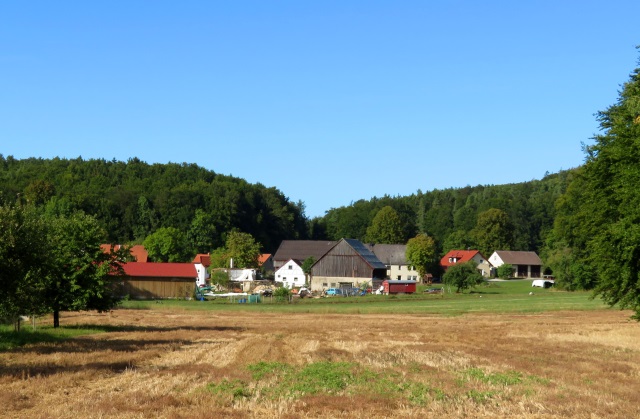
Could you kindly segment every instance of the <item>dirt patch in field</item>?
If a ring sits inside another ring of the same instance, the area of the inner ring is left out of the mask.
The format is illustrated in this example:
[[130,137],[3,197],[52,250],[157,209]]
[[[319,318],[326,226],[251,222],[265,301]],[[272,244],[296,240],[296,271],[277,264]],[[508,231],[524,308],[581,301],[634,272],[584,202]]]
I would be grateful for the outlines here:
[[453,318],[404,315],[350,315],[223,313],[121,309],[108,314],[84,313],[64,313],[61,325],[104,325],[109,332],[75,338],[64,343],[31,345],[0,354],[0,404],[3,417],[77,418],[82,417],[282,417],[483,417],[638,417],[640,413],[640,324],[629,320],[630,313],[610,310],[523,315],[467,315]]

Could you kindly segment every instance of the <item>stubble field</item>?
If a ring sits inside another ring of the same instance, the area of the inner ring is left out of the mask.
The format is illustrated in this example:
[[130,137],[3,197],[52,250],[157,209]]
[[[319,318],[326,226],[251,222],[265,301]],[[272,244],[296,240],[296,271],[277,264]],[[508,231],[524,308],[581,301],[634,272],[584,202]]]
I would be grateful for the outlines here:
[[354,417],[363,418],[388,417],[637,417],[640,413],[640,326],[629,319],[630,313],[615,310],[565,311],[545,313],[467,314],[453,317],[407,314],[342,314],[197,311],[161,307],[144,310],[119,309],[109,313],[63,313],[63,327],[91,327],[103,333],[79,336],[63,342],[32,344],[0,353],[0,416],[21,418],[248,417]]

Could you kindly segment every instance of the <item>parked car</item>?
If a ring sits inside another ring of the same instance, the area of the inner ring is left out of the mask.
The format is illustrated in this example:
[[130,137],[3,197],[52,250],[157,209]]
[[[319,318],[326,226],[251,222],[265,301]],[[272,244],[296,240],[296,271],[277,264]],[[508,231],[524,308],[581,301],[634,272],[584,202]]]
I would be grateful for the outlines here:
[[273,296],[273,290],[271,289],[265,289],[259,292],[260,293],[265,297],[269,297]]
[[424,293],[433,294],[439,294],[443,292],[443,289],[441,288],[428,288],[423,291]]
[[357,287],[353,287],[345,290],[346,294],[349,296],[362,296],[366,295],[367,291],[359,288]]
[[551,287],[555,284],[554,280],[541,279],[537,279],[532,281],[532,287],[550,288]]
[[338,295],[342,296],[343,294],[343,293],[342,289],[338,288],[331,288],[327,290],[326,290],[325,294],[328,296],[338,296]]

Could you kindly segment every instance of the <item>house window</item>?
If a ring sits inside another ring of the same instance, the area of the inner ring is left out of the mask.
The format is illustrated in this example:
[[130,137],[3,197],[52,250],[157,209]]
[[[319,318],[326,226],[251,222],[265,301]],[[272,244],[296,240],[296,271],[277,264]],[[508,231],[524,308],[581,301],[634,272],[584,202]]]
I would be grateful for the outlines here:
[[449,263],[453,263],[453,258],[451,257],[449,257]]
[[323,288],[327,288],[328,287],[328,283],[322,283]]
[[401,280],[402,279],[401,275],[398,275],[397,278],[397,280]]

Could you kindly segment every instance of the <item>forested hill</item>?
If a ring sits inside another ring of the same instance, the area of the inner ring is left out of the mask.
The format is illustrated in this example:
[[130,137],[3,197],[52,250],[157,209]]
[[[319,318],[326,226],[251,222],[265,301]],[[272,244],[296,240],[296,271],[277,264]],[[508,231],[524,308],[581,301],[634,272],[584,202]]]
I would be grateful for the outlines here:
[[19,200],[45,206],[47,211],[54,213],[66,213],[79,209],[95,216],[103,223],[111,241],[117,243],[140,241],[160,227],[174,227],[189,233],[197,251],[206,252],[225,245],[226,233],[234,229],[253,235],[266,251],[275,251],[283,239],[307,238],[307,224],[302,203],[293,203],[278,189],[258,184],[251,184],[241,179],[218,174],[193,164],[147,164],[134,157],[126,162],[97,159],[16,159],[0,155],[0,204],[11,204]]
[[398,242],[404,243],[419,232],[426,233],[435,239],[438,253],[445,252],[451,248],[483,248],[486,232],[478,227],[479,215],[496,208],[507,215],[508,247],[514,250],[529,250],[540,251],[547,232],[552,229],[555,215],[555,202],[565,191],[574,171],[566,171],[546,176],[541,180],[506,185],[476,186],[419,192],[410,196],[384,197],[357,201],[348,206],[328,210],[324,217],[309,220],[305,217],[303,203],[293,203],[278,189],[219,174],[192,164],[147,164],[134,157],[126,162],[97,159],[16,159],[0,155],[0,204],[10,204],[19,200],[43,206],[47,212],[66,214],[78,209],[95,216],[102,222],[112,242],[122,243],[141,242],[160,227],[174,227],[187,234],[193,251],[208,252],[224,246],[228,231],[237,230],[251,234],[266,252],[274,252],[283,239],[339,239],[345,237],[371,242],[378,241],[367,231],[382,208],[392,207],[400,219]]
[[323,231],[329,238],[352,237],[371,242],[377,241],[367,231],[382,208],[390,206],[398,215],[404,241],[420,232],[426,233],[435,239],[437,250],[441,254],[453,249],[475,248],[489,253],[494,251],[486,239],[497,231],[488,231],[478,224],[482,214],[491,214],[490,210],[499,210],[506,215],[506,225],[500,226],[507,229],[503,249],[541,251],[547,233],[553,228],[556,201],[566,190],[574,175],[575,169],[545,176],[542,180],[535,180],[515,184],[465,187],[431,191],[403,197],[388,196],[355,202],[348,206],[329,210],[322,220],[312,220],[312,229],[319,237]]

